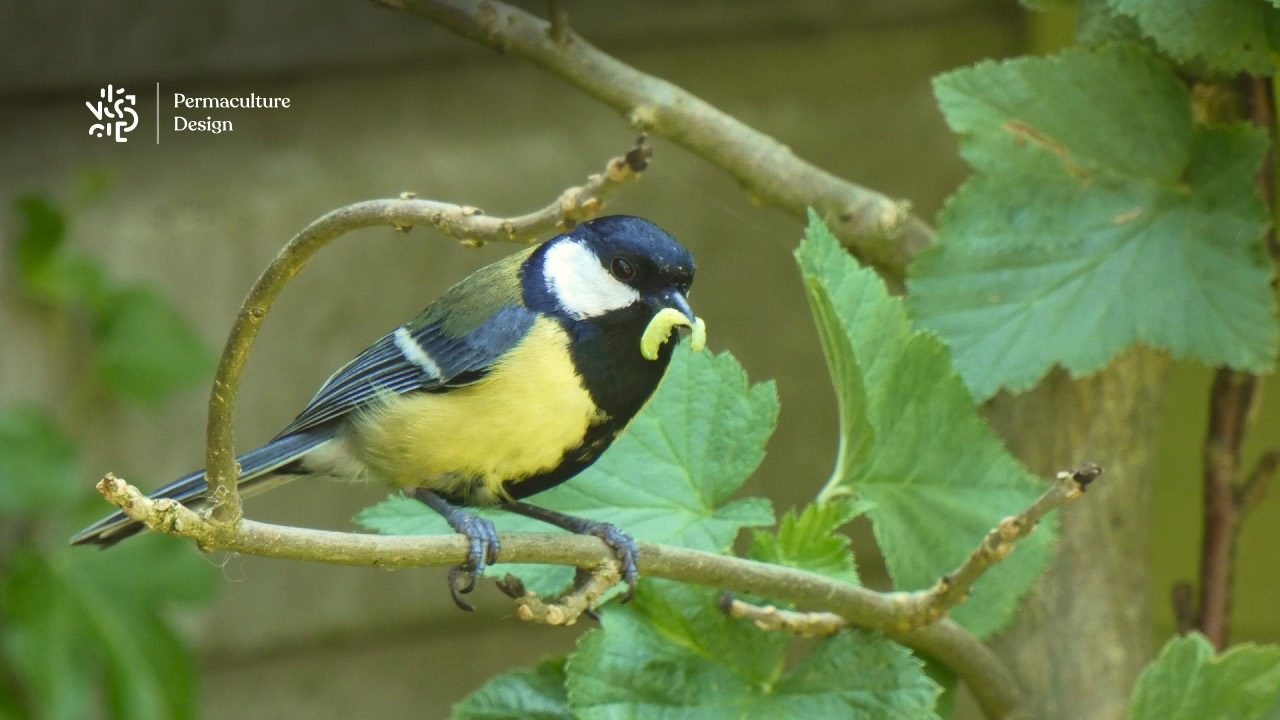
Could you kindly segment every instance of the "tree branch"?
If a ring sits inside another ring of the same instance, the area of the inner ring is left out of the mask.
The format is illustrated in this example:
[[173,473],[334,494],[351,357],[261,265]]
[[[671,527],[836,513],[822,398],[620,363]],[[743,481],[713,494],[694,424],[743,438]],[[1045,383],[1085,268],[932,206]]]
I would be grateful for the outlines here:
[[[1210,413],[1204,448],[1204,526],[1201,551],[1199,604],[1195,614],[1197,628],[1220,650],[1226,648],[1229,638],[1236,553],[1240,527],[1245,514],[1261,500],[1280,459],[1274,450],[1264,455],[1246,478],[1241,471],[1241,451],[1259,394],[1258,377],[1250,373],[1221,367],[1215,373],[1210,395]],[[1246,80],[1244,115],[1270,137],[1275,138],[1276,120],[1269,79],[1249,76]],[[1255,183],[1274,221],[1276,211],[1274,151],[1269,151],[1255,179]],[[1267,230],[1263,244],[1274,265],[1280,262],[1280,251],[1274,225]]]
[[1228,639],[1234,577],[1234,559],[1240,511],[1236,498],[1236,486],[1239,475],[1240,452],[1244,437],[1246,420],[1253,405],[1257,380],[1255,375],[1220,367],[1215,373],[1210,400],[1210,420],[1204,448],[1204,527],[1202,540],[1198,618],[1197,626],[1218,649],[1225,649]]
[[900,281],[909,257],[932,241],[932,229],[909,212],[909,204],[843,179],[797,157],[787,146],[745,124],[670,82],[641,72],[600,51],[568,28],[561,16],[552,24],[511,6],[487,0],[375,0],[385,6],[422,15],[460,35],[501,52],[517,53],[560,77],[623,114],[633,126],[677,142],[736,177],[753,199],[778,207],[798,218],[804,218],[807,207],[812,206],[857,257],[881,271],[888,279]]
[[[989,718],[1008,720],[1022,717],[1019,693],[1011,674],[987,646],[954,622],[944,619],[924,627],[905,628],[901,620],[902,606],[893,593],[883,594],[801,570],[699,551],[638,542],[638,568],[641,574],[823,608],[860,627],[881,631],[898,641],[938,660],[964,680]],[[461,535],[391,536],[294,528],[242,519],[229,529],[170,499],[149,499],[141,491],[110,473],[98,483],[99,493],[133,519],[158,532],[192,538],[202,549],[231,551],[274,558],[390,568],[457,565],[467,559],[468,541]],[[579,535],[530,533],[502,533],[503,562],[569,565],[595,572],[616,562],[611,549],[597,538]]]
[[[992,567],[1007,557],[1013,550],[1017,541],[1029,535],[1049,512],[1072,500],[1080,499],[1087,489],[1102,473],[1102,469],[1094,463],[1085,463],[1075,471],[1058,473],[1054,484],[1023,512],[1006,518],[988,534],[960,567],[927,590],[908,593],[891,593],[887,595],[898,607],[895,629],[900,632],[906,632],[935,623],[945,617],[951,608],[967,600],[974,583]],[[738,600],[727,593],[721,598],[721,609],[731,617],[750,620],[763,630],[778,631],[805,637],[819,637],[832,634],[850,624],[846,619],[825,611],[803,612],[780,609],[772,605],[757,605]]]
[[337,237],[360,228],[388,225],[404,232],[416,225],[428,225],[473,247],[486,241],[531,242],[553,231],[564,230],[597,214],[622,185],[638,176],[647,166],[651,151],[643,135],[629,152],[611,159],[602,173],[590,176],[585,184],[567,189],[552,204],[532,213],[507,219],[486,216],[477,208],[419,199],[406,192],[401,198],[365,201],[331,211],[315,221],[291,239],[255,282],[235,319],[217,368],[208,408],[206,469],[212,504],[212,526],[229,534],[243,514],[236,486],[237,477],[232,422],[234,403],[247,357],[268,310],[284,286],[318,250]]
[[1080,498],[1091,484],[1101,475],[1102,469],[1094,463],[1086,463],[1074,471],[1059,472],[1054,483],[1028,508],[1020,514],[1004,518],[983,540],[964,563],[952,573],[943,577],[929,590],[913,593],[903,600],[905,621],[924,624],[945,616],[951,608],[967,600],[974,583],[992,567],[1002,561],[1014,550],[1016,542],[1030,534],[1048,512],[1070,501]]

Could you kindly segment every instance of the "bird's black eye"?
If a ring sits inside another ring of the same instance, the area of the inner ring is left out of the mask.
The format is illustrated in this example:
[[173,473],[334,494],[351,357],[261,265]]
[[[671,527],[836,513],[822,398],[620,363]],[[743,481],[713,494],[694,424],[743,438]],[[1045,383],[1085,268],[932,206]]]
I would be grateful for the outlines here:
[[621,257],[616,257],[611,261],[610,270],[613,276],[619,280],[624,281],[630,280],[635,275],[635,270],[632,263]]

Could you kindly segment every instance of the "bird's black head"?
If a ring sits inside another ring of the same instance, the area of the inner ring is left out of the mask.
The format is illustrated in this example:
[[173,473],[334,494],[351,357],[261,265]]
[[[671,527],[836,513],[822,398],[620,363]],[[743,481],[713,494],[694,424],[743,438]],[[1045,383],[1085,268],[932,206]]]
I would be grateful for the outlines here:
[[604,317],[618,313],[635,314],[638,309],[650,316],[664,308],[675,308],[694,322],[694,315],[687,300],[695,269],[692,254],[675,239],[652,223],[637,217],[619,215],[597,218],[547,242],[530,260],[536,271],[525,275],[526,297],[537,309],[578,321]]

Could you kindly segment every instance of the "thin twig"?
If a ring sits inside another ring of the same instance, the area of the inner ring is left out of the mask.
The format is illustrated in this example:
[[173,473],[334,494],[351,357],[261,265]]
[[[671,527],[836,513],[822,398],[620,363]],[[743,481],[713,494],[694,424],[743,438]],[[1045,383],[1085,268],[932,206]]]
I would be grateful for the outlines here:
[[567,9],[561,0],[548,0],[548,12],[550,25],[549,32],[551,38],[558,46],[564,46],[569,40],[571,32],[569,24],[569,17]]
[[805,612],[781,609],[773,605],[756,605],[735,598],[728,591],[721,596],[720,609],[731,618],[750,620],[759,630],[781,632],[803,638],[821,638],[833,635],[849,626],[848,620],[836,614],[823,611]]
[[365,201],[331,211],[315,221],[290,240],[253,285],[235,320],[218,365],[209,402],[206,468],[213,505],[212,518],[215,526],[227,532],[240,520],[242,512],[237,490],[232,421],[235,397],[250,350],[268,310],[286,284],[312,255],[335,238],[357,229],[375,226],[389,226],[404,231],[416,225],[427,225],[472,246],[486,241],[531,242],[553,231],[564,230],[601,212],[605,202],[624,184],[640,175],[647,165],[651,152],[643,135],[629,152],[610,160],[603,172],[590,176],[585,184],[567,189],[551,204],[530,214],[511,218],[488,217],[477,208],[415,198],[406,193],[399,198]]
[[1086,490],[1102,473],[1102,469],[1094,463],[1085,463],[1076,470],[1059,472],[1053,484],[1029,507],[1021,513],[1003,519],[982,541],[961,566],[951,573],[943,577],[929,590],[899,594],[902,610],[899,621],[907,628],[935,622],[945,616],[951,608],[967,600],[974,583],[992,567],[1002,561],[1014,550],[1017,541],[1030,534],[1048,512],[1070,501],[1080,498]]
[[1257,378],[1253,374],[1224,367],[1216,370],[1210,394],[1210,413],[1204,448],[1204,526],[1201,546],[1199,600],[1195,615],[1199,629],[1216,648],[1223,649],[1228,643],[1234,581],[1235,559],[1241,512],[1238,500],[1241,449],[1256,396]]
[[387,7],[420,14],[458,34],[499,51],[520,55],[566,80],[623,114],[634,126],[679,143],[734,176],[754,200],[780,208],[801,219],[812,205],[854,254],[895,281],[901,279],[909,256],[932,241],[932,229],[909,211],[909,204],[843,179],[797,157],[790,148],[734,118],[674,84],[639,71],[601,51],[576,35],[568,35],[571,42],[557,43],[551,24],[519,9],[492,0],[376,0]]
[[1273,449],[1266,452],[1258,459],[1248,476],[1236,489],[1235,500],[1239,513],[1239,520],[1242,522],[1248,514],[1262,502],[1268,492],[1271,482],[1280,466],[1280,450]]
[[1174,612],[1175,626],[1178,634],[1184,635],[1194,630],[1197,625],[1193,603],[1193,592],[1190,583],[1180,582],[1174,585],[1171,592],[1171,600]]
[[[892,596],[796,569],[699,551],[638,542],[638,568],[641,574],[823,608],[844,618],[852,625],[877,630],[941,662],[965,681],[988,717],[1006,719],[1021,717],[1021,698],[1011,673],[986,645],[956,623],[945,619],[928,626],[904,630],[899,621],[900,605]],[[392,568],[457,565],[467,558],[468,541],[460,535],[390,536],[294,528],[243,519],[228,531],[179,503],[169,500],[152,500],[135,487],[110,474],[97,484],[104,497],[131,517],[155,531],[191,538],[205,550],[225,550],[268,557],[346,565]],[[501,534],[504,562],[566,565],[589,569],[604,567],[615,559],[612,550],[598,538],[577,535],[528,533]]]
[[519,579],[509,574],[497,582],[499,589],[516,601],[516,616],[525,621],[557,626],[573,625],[584,614],[594,616],[594,610],[601,597],[621,581],[621,573],[616,557],[595,569],[578,568],[573,585],[564,595],[549,601],[540,598],[536,593],[526,590]]

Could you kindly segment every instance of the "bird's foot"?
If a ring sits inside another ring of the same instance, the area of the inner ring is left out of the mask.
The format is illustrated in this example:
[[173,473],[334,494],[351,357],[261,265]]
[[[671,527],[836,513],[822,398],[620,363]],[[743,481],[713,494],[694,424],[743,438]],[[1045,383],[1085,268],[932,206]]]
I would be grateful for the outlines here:
[[456,532],[466,537],[469,544],[466,562],[451,569],[448,576],[448,583],[452,599],[459,608],[469,613],[475,608],[461,597],[472,592],[487,566],[497,562],[500,547],[500,543],[496,529],[490,520],[471,514],[449,503],[433,492],[423,489],[418,489],[413,492],[414,497],[438,512]]
[[479,579],[488,565],[496,563],[500,547],[500,543],[495,527],[491,521],[457,509],[452,515],[445,518],[454,530],[466,537],[469,542],[468,558],[465,564],[452,568],[449,573],[448,581],[452,599],[459,608],[468,612],[474,611],[474,607],[461,597],[473,591]]
[[600,538],[609,546],[618,562],[622,581],[626,583],[627,589],[622,598],[623,603],[630,601],[634,595],[638,576],[637,561],[638,551],[634,540],[611,523],[596,521],[565,514],[560,512],[521,502],[514,501],[501,505],[506,510],[551,524],[577,534],[588,535]]
[[637,548],[633,538],[620,530],[613,524],[601,522],[587,522],[580,533],[597,537],[604,541],[614,553],[619,565],[621,576],[627,588],[621,599],[623,603],[629,602],[634,596],[638,577],[637,562]]

